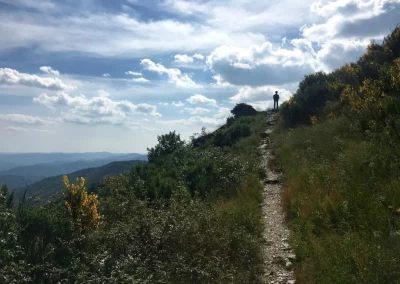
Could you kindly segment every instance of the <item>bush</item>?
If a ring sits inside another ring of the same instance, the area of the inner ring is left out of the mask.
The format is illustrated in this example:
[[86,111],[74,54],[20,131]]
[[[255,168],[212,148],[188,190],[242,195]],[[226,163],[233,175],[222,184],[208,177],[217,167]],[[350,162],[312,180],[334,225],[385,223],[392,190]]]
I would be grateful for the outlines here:
[[257,114],[257,111],[251,106],[244,103],[239,103],[241,104],[237,104],[231,111],[231,112],[234,116],[234,118],[238,118],[246,116],[252,116]]

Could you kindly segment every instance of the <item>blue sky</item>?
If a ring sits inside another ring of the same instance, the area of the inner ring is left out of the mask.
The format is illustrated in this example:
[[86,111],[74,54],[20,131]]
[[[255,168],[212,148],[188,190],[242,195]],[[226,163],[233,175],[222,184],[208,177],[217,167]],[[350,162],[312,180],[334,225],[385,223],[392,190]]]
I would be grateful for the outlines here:
[[235,104],[241,102],[249,103],[261,111],[271,106],[271,98],[275,90],[280,91],[282,101],[289,99],[304,75],[320,70],[329,72],[345,63],[357,60],[371,40],[379,41],[397,25],[400,18],[400,0],[338,1],[292,0],[271,1],[265,0],[183,0],[0,0],[0,118],[1,152],[83,152],[87,151],[146,152],[146,148],[155,145],[157,136],[176,129],[185,139],[203,127],[212,130],[222,124]]

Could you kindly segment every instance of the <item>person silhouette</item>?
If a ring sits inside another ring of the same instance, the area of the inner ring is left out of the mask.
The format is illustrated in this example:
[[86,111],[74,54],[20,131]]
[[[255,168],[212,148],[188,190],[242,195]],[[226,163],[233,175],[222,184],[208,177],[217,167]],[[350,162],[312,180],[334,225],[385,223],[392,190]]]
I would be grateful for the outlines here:
[[278,92],[277,90],[273,96],[274,104],[274,110],[278,110],[279,108],[279,97]]

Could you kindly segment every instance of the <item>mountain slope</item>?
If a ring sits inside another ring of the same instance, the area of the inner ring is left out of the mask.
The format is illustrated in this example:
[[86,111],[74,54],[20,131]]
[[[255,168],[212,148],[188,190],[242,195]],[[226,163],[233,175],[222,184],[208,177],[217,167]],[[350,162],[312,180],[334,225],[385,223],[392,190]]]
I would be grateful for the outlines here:
[[[127,154],[121,153],[97,152],[91,152],[89,153],[0,153],[0,170],[5,170],[13,168],[13,167],[26,166],[38,164],[60,162],[75,162],[79,160],[104,160],[127,155],[144,156],[136,153]],[[132,160],[137,158],[131,157],[133,158],[125,159],[126,160]],[[117,159],[113,159],[114,162]]]
[[[124,172],[131,169],[133,165],[140,163],[145,163],[145,161],[134,160],[132,161],[123,161],[113,162],[103,166],[99,167],[83,169],[72,173],[68,174],[67,175],[70,181],[74,181],[76,178],[83,177],[86,179],[86,183],[88,187],[94,183],[100,182],[105,176],[112,175],[116,175]],[[60,191],[63,187],[62,180],[63,175],[56,175],[58,176],[49,177],[30,185],[27,187],[22,187],[16,190],[17,195],[21,193],[26,189],[28,190],[27,193],[28,196],[39,196],[45,199],[50,198],[53,194],[59,195]]]
[[15,189],[17,188],[26,186],[41,180],[46,177],[44,176],[32,176],[10,175],[6,174],[4,175],[0,175],[0,185],[7,185],[10,190]]
[[22,166],[2,171],[0,171],[0,184],[7,184],[10,189],[14,189],[20,187],[39,181],[44,178],[49,177],[71,173],[82,169],[98,167],[102,166],[115,161],[147,160],[147,156],[138,154],[125,154],[127,155],[116,156],[105,159],[89,160],[82,160],[70,162],[57,162],[38,164],[27,166]]

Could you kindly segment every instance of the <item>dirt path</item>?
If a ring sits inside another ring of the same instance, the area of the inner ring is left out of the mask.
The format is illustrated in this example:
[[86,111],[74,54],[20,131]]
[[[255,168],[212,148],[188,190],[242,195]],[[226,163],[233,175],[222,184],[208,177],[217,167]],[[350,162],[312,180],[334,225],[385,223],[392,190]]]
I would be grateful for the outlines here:
[[264,268],[263,283],[280,283],[291,284],[295,283],[292,268],[294,262],[296,258],[288,243],[289,231],[284,221],[284,217],[281,204],[282,190],[281,178],[280,174],[270,170],[268,166],[268,161],[272,158],[271,149],[271,144],[269,136],[275,123],[276,114],[272,112],[268,112],[267,120],[269,125],[265,133],[267,137],[263,140],[260,146],[260,150],[263,156],[263,165],[266,170],[266,177],[263,195],[263,200],[262,207],[264,227],[264,244],[263,248],[264,262]]

